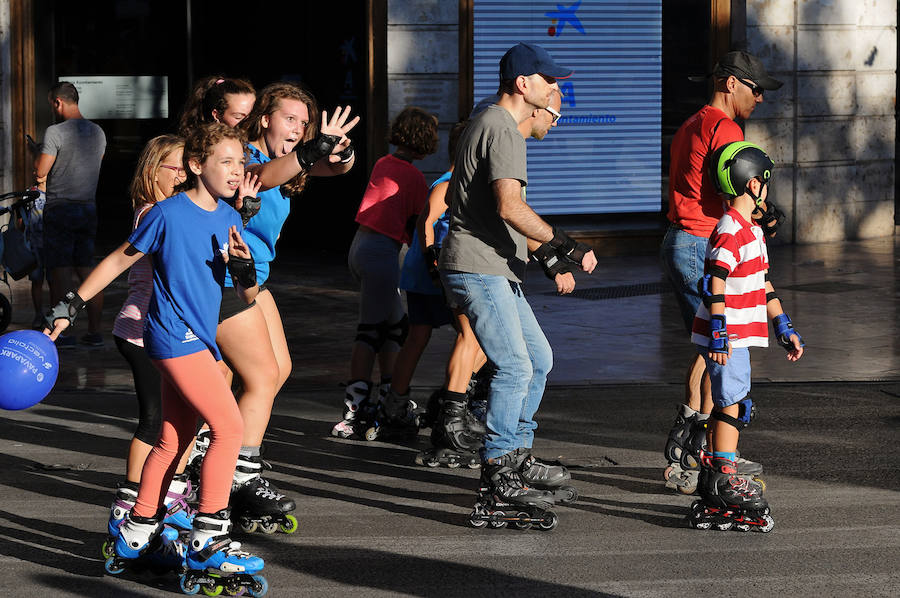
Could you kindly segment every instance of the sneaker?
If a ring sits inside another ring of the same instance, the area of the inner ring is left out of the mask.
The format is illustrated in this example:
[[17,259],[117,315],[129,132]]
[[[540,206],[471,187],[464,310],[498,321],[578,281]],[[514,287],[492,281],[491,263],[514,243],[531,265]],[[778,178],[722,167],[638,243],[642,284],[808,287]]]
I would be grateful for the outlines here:
[[98,333],[87,333],[81,337],[80,342],[83,345],[94,347],[104,347],[104,342],[102,336]]
[[77,343],[76,339],[72,336],[67,336],[61,335],[56,338],[55,344],[58,350],[61,349],[67,349],[74,348]]

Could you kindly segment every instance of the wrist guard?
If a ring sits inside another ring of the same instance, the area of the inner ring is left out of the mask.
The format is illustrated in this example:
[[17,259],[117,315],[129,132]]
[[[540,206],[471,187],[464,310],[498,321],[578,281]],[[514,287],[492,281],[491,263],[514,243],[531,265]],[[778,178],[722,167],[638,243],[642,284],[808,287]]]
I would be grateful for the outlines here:
[[55,321],[59,319],[67,319],[70,325],[74,324],[75,319],[79,312],[84,309],[86,304],[82,298],[74,291],[69,291],[59,303],[54,307],[46,312],[45,317],[45,324],[49,330],[53,330],[55,326]]
[[550,247],[554,249],[558,256],[580,266],[585,255],[592,250],[590,247],[583,243],[578,242],[570,238],[565,232],[553,227],[553,238],[548,243]]
[[769,237],[774,236],[780,226],[786,218],[784,212],[780,210],[773,200],[766,198],[766,204],[767,208],[764,212],[760,207],[756,207],[751,216],[756,219],[763,230],[764,234]]
[[775,333],[775,337],[779,344],[787,351],[793,350],[794,346],[790,339],[793,334],[797,336],[801,347],[806,346],[801,337],[795,329],[789,317],[785,312],[771,319]]
[[302,144],[293,150],[299,164],[304,171],[309,171],[314,164],[320,159],[329,155],[340,140],[340,137],[333,135],[319,133],[316,137]]
[[340,158],[340,162],[345,164],[350,162],[353,157],[354,153],[354,149],[351,143],[343,150],[336,155]]
[[432,281],[440,281],[440,276],[438,266],[437,267],[440,253],[440,248],[432,244],[425,249],[424,253],[424,257],[427,269]]
[[568,263],[558,255],[556,250],[548,243],[544,243],[532,253],[532,256],[541,267],[548,279],[555,280],[555,276],[559,274],[564,274],[572,271]]
[[261,197],[244,196],[242,199],[242,206],[238,211],[244,227],[248,224],[249,220],[259,212],[261,205]]
[[724,315],[711,315],[710,320],[710,340],[708,346],[709,352],[728,354],[728,337],[726,319]]
[[250,289],[257,285],[257,275],[253,258],[246,259],[230,255],[227,264],[228,270],[234,283],[239,285],[245,289]]

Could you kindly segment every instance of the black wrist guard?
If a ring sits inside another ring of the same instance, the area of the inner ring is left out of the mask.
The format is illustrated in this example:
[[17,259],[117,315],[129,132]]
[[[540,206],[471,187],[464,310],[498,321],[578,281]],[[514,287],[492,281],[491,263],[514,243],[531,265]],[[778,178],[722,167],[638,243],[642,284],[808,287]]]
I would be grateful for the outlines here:
[[242,199],[242,206],[238,211],[242,221],[243,226],[245,227],[251,218],[259,212],[261,205],[261,197],[244,196]]
[[565,274],[571,272],[571,269],[566,261],[558,255],[556,250],[548,243],[544,243],[532,253],[532,256],[541,267],[548,279],[555,280],[555,276],[559,274]]
[[229,255],[227,266],[233,282],[239,285],[245,289],[249,289],[257,285],[257,276],[255,267],[255,263],[252,257],[248,259],[237,257],[233,255]]
[[55,325],[55,321],[59,319],[67,319],[70,325],[74,324],[75,319],[79,312],[84,309],[86,304],[82,298],[74,291],[69,291],[59,303],[45,313],[45,324],[49,330],[53,330]]
[[758,222],[766,236],[770,237],[774,236],[780,226],[786,218],[785,214],[778,207],[773,200],[767,198],[766,203],[767,209],[764,211],[758,207],[754,209],[752,215]]
[[553,230],[553,239],[547,244],[554,249],[558,256],[580,266],[583,259],[586,254],[591,251],[590,247],[583,243],[578,242],[568,236],[565,232],[554,227]]
[[304,171],[309,171],[314,164],[320,159],[329,155],[340,140],[338,136],[320,133],[314,138],[295,148],[294,152],[299,164]]
[[424,257],[427,269],[432,280],[433,281],[440,281],[440,276],[437,264],[438,264],[440,252],[440,248],[434,245],[429,245],[424,252]]
[[353,157],[354,153],[354,149],[351,143],[343,150],[336,155],[340,158],[340,163],[349,163]]

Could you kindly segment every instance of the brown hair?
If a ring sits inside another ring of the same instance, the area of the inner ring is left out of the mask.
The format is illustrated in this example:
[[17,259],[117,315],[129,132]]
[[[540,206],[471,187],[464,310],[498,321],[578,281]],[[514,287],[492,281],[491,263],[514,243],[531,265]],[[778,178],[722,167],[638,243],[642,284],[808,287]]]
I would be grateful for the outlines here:
[[244,132],[221,123],[211,123],[201,125],[192,130],[185,139],[183,157],[183,162],[187,179],[175,189],[178,191],[182,191],[197,187],[197,175],[190,170],[188,162],[192,159],[202,164],[211,154],[213,146],[226,139],[232,139],[240,141],[243,151],[246,151],[247,140]]
[[448,140],[448,155],[450,163],[453,164],[455,161],[456,152],[459,140],[469,122],[467,119],[454,124],[449,133]]
[[215,122],[213,111],[223,114],[228,109],[227,94],[249,94],[256,95],[256,91],[251,83],[243,79],[235,79],[218,76],[210,76],[196,82],[185,104],[179,123],[179,134],[187,135],[190,130],[201,124]]
[[[315,137],[319,131],[319,110],[315,99],[311,92],[296,83],[290,82],[277,82],[268,85],[260,92],[251,114],[239,124],[239,128],[246,131],[248,139],[253,143],[259,140],[266,134],[261,122],[263,116],[269,116],[280,108],[280,99],[290,99],[299,101],[306,105],[310,122],[304,131],[303,138],[298,141],[299,145]],[[308,174],[305,170],[279,187],[284,196],[293,196],[301,193],[307,184]]]
[[161,163],[168,155],[184,146],[184,139],[175,135],[161,135],[150,140],[144,148],[139,158],[130,186],[130,193],[133,210],[147,204],[153,204],[157,202],[156,187],[155,179]]
[[78,104],[79,100],[79,95],[75,85],[67,81],[61,81],[51,87],[48,93],[48,100],[51,102],[57,98],[61,99],[67,103],[71,103]]
[[406,108],[397,115],[392,123],[388,141],[395,146],[408,148],[419,155],[431,155],[437,150],[438,136],[437,130],[438,120],[435,116],[420,108],[412,106]]

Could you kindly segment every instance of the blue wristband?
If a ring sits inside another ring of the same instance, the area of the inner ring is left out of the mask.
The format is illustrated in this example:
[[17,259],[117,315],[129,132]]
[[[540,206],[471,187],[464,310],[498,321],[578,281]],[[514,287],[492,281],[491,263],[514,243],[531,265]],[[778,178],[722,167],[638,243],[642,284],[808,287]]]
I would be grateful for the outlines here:
[[721,353],[728,353],[728,336],[725,315],[710,315],[710,339],[708,347],[710,352]]
[[785,312],[771,319],[775,333],[775,337],[779,344],[788,351],[794,350],[794,346],[790,339],[791,335],[797,335],[799,341],[800,347],[806,346],[799,334],[795,329],[789,317]]

